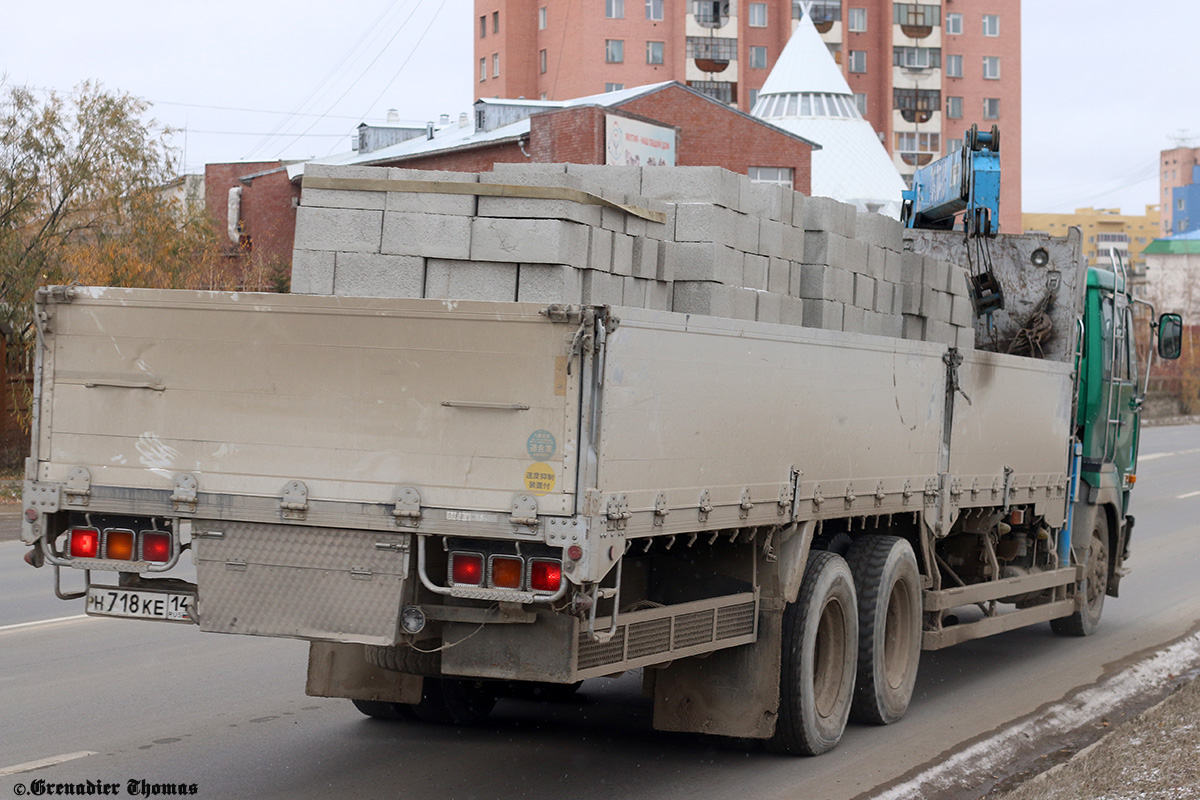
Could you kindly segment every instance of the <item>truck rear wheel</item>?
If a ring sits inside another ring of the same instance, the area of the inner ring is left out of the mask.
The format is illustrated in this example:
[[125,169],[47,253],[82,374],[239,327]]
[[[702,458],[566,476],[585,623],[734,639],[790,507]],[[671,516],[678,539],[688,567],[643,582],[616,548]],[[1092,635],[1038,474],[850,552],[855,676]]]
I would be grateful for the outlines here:
[[826,752],[838,744],[846,726],[853,694],[858,634],[857,607],[853,577],[842,556],[825,551],[812,551],[809,556],[797,601],[784,610],[779,711],[774,736],[766,743],[769,749],[787,754],[816,755]]
[[856,539],[845,556],[854,577],[858,601],[858,656],[854,698],[850,717],[856,721],[877,724],[890,724],[902,718],[911,700],[920,658],[922,622],[920,576],[915,555],[909,542],[895,536],[873,535]]
[[496,695],[486,683],[467,679],[445,678],[425,678],[422,701],[412,707],[415,717],[421,721],[445,724],[467,725],[477,723],[487,718],[496,704]]
[[1098,629],[1107,589],[1109,569],[1109,539],[1107,519],[1103,508],[1097,510],[1089,547],[1088,559],[1084,572],[1084,578],[1076,589],[1083,598],[1082,608],[1069,616],[1050,620],[1053,633],[1066,636],[1089,636]]

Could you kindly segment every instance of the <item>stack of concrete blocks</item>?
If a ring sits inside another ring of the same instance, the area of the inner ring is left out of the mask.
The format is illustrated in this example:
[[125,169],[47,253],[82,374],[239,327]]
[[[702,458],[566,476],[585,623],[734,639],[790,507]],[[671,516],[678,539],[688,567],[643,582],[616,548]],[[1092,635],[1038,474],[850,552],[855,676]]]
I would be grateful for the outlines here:
[[962,266],[907,250],[903,255],[904,302],[903,309],[903,338],[936,342],[964,349],[975,348],[974,309],[969,292],[968,272]]
[[427,181],[476,182],[582,190],[614,203],[661,213],[666,221],[656,223],[616,207],[553,199],[461,194],[304,189],[297,219],[292,285],[296,293],[617,305],[958,344],[963,339],[961,309],[953,300],[965,289],[951,280],[949,267],[925,266],[927,260],[903,252],[902,226],[897,221],[826,198],[812,198],[715,167],[632,167],[536,163],[495,165],[495,172],[477,174],[391,168],[307,166],[306,176]]

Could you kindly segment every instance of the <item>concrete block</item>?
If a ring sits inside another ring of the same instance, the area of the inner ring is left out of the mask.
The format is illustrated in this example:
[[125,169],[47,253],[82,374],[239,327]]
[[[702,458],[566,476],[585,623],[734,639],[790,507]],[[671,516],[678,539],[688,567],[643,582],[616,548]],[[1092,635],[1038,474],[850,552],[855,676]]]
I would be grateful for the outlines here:
[[953,296],[946,292],[933,289],[922,293],[922,314],[931,321],[943,322],[949,324],[952,318],[953,306]]
[[921,341],[925,340],[925,327],[926,321],[924,317],[905,313],[901,316],[901,338],[912,340]]
[[586,264],[588,268],[607,272],[611,271],[612,264],[613,232],[599,227],[591,227],[589,233],[589,248]]
[[769,259],[766,290],[782,295],[787,295],[791,293],[791,278],[793,267],[799,268],[794,262],[781,258],[776,257]]
[[676,205],[672,203],[659,203],[646,200],[638,197],[638,202],[648,202],[650,210],[660,210],[665,216],[665,223],[660,223],[649,221],[645,221],[645,236],[654,240],[664,241],[673,239],[676,222]]
[[[663,272],[672,276],[675,281],[713,281],[733,286],[740,284],[744,267],[743,254],[731,248],[709,242],[701,243],[665,242],[665,253],[666,267]],[[661,274],[659,279],[666,279]]]
[[899,220],[879,214],[879,218],[877,222],[880,244],[887,250],[898,253],[903,252],[903,236],[904,226]]
[[852,239],[857,238],[857,225],[858,211],[854,205],[846,203],[842,203],[843,223],[843,230],[842,235]]
[[750,180],[748,176],[740,176],[740,207],[743,212],[760,218],[780,222],[791,223],[791,190],[776,184],[756,183]]
[[791,222],[792,226],[804,230],[807,211],[807,202],[810,198],[806,195],[794,191],[791,193],[792,211]]
[[814,231],[808,230],[805,235],[804,240],[805,245],[803,262],[807,264],[841,266],[845,263],[845,247],[846,239],[838,234],[824,231]]
[[632,268],[633,276],[640,279],[653,280],[657,279],[658,255],[659,241],[645,237],[634,237],[632,247]]
[[974,327],[960,327],[956,329],[956,346],[961,350],[975,349],[975,343],[976,333]]
[[670,282],[654,280],[655,281],[647,281],[646,290],[646,308],[654,310],[667,311],[673,311],[673,291],[674,285]]
[[291,293],[329,295],[334,293],[335,253],[327,251],[314,251],[297,249],[293,251],[290,289]]
[[873,278],[861,273],[854,273],[854,296],[853,305],[863,309],[874,309],[876,288],[876,282]]
[[894,295],[891,313],[898,315],[904,313],[904,303],[906,287],[902,284],[895,284],[893,287]]
[[577,176],[594,187],[634,195],[641,195],[642,167],[630,166],[579,164],[570,163],[565,166],[567,174]]
[[475,217],[471,221],[470,258],[474,260],[525,263],[556,263],[583,267],[587,261],[589,245],[588,227],[571,221],[551,219],[512,219]]
[[425,273],[425,259],[421,257],[354,253],[337,253],[333,294],[344,296],[418,298],[423,296]]
[[[305,206],[360,209],[383,210],[386,205],[387,193],[381,192],[354,190],[338,190],[307,188],[302,186],[300,202]],[[380,180],[389,178],[389,168],[350,166],[340,166],[321,164],[306,164],[304,173],[306,178],[347,178]]]
[[951,299],[951,307],[950,322],[954,325],[962,327],[972,327],[975,319],[975,314],[973,305],[969,297],[962,295],[950,295]]
[[906,251],[901,255],[902,267],[901,274],[902,278],[901,282],[913,285],[919,285],[924,283],[924,258],[921,254],[908,251]]
[[781,299],[781,323],[799,326],[805,325],[804,314],[804,301],[799,298],[791,296],[783,296]]
[[623,286],[622,305],[635,308],[645,308],[647,301],[647,284],[649,281],[635,277],[623,277]]
[[948,291],[950,270],[950,263],[945,261],[928,256],[923,256],[923,283],[940,291]]
[[681,166],[668,168],[645,167],[642,171],[642,185],[641,194],[652,199],[679,203],[698,202],[707,202],[730,209],[739,210],[740,188],[739,175],[719,167],[703,166]]
[[480,196],[478,200],[478,217],[526,218],[541,218],[569,220],[591,226],[600,226],[602,214],[601,206],[584,204],[572,201],[534,198]]
[[803,324],[807,327],[820,328],[830,330],[843,330],[844,305],[837,301],[821,299],[811,299],[805,298],[803,302]]
[[738,219],[739,215],[727,209],[707,203],[681,203],[676,205],[676,222],[674,240],[680,242],[713,242],[732,247],[738,246]]
[[744,258],[744,264],[742,286],[758,290],[768,290],[768,276],[770,261],[766,256],[749,253],[745,253]]
[[759,291],[742,287],[731,287],[733,291],[733,310],[731,316],[736,319],[754,321],[757,317],[758,299]]
[[806,299],[825,299],[852,305],[854,298],[854,277],[852,272],[829,266],[804,264],[802,267],[799,291],[799,296]]
[[[606,206],[601,206],[601,226],[606,229],[618,233],[625,233],[625,219],[627,214],[623,209]],[[624,194],[620,194],[616,202],[624,203],[626,197]]]
[[582,270],[583,302],[587,304],[602,305],[622,305],[624,298],[624,277],[594,270]]
[[884,323],[885,315],[868,309],[863,312],[864,316],[862,332],[869,335],[880,336],[884,335]]
[[865,273],[878,280],[886,280],[885,272],[886,260],[886,255],[887,251],[878,246],[873,245],[868,247],[867,259]]
[[401,212],[385,212],[383,219],[382,252],[386,254],[418,256],[462,260],[472,258],[471,242],[472,218],[459,215],[447,215]]
[[877,281],[875,285],[874,302],[871,309],[880,314],[890,314],[894,313],[894,306],[895,286],[882,281]]
[[859,307],[851,305],[847,305],[843,307],[843,323],[842,330],[851,333],[865,333],[865,319],[866,311]]
[[[465,195],[419,192],[387,192],[386,197],[386,211],[473,216],[477,213],[477,197],[473,195]],[[403,180],[466,183],[479,183],[479,175],[473,173],[395,168],[389,168],[387,177],[391,180]]]
[[845,237],[853,237],[855,232],[855,221],[857,212],[853,206],[827,197],[808,197],[804,204],[804,227],[806,231],[822,231],[836,234]]
[[560,162],[496,162],[493,167],[493,178],[483,181],[498,183],[510,182],[509,179],[514,175],[524,175],[538,173],[566,173],[568,164]]
[[884,279],[889,282],[898,284],[904,282],[902,267],[903,263],[903,257],[901,253],[897,251],[887,250],[885,254],[884,271]]
[[803,257],[805,242],[804,237],[806,232],[801,228],[785,224],[783,225],[783,240],[784,258],[797,261],[802,261]]
[[866,274],[869,268],[868,264],[870,247],[864,242],[857,239],[849,238],[844,241],[844,262],[842,266],[855,272]]
[[957,329],[949,323],[931,319],[927,319],[925,329],[925,341],[941,344],[948,346],[956,346],[957,340]]
[[884,315],[882,325],[882,335],[889,336],[895,338],[903,338],[903,316],[897,313],[893,314]]
[[966,269],[957,265],[951,264],[950,268],[949,281],[947,289],[952,295],[959,296],[969,296],[969,286],[968,275]]
[[518,269],[517,300],[521,302],[564,303],[583,303],[583,271],[567,265],[549,264],[521,264]]
[[764,255],[773,255],[762,249],[760,244],[761,224],[770,223],[770,220],[763,220],[756,216],[745,214],[735,214],[736,233],[734,247],[749,253],[756,253]]
[[295,249],[321,251],[379,253],[382,234],[384,212],[379,210],[343,209],[300,206],[297,210],[294,243]]
[[773,257],[784,257],[786,253],[784,242],[784,227],[782,223],[770,220],[760,220],[759,253]]
[[425,298],[499,301],[514,301],[517,295],[518,264],[512,263],[479,261],[475,260],[465,261],[430,258],[426,260]]
[[875,220],[880,215],[870,212],[862,211],[858,211],[856,221],[856,239],[872,246],[877,246],[880,244],[878,240],[878,230]]
[[757,296],[757,310],[756,319],[760,322],[782,323],[782,305],[786,295],[765,291],[758,291]]
[[625,276],[632,276],[634,263],[633,256],[634,237],[621,233],[613,233],[613,240],[611,270],[613,274]]
[[732,317],[734,310],[734,287],[708,281],[689,281],[679,280],[673,284],[673,310],[681,313],[698,314],[723,317]]

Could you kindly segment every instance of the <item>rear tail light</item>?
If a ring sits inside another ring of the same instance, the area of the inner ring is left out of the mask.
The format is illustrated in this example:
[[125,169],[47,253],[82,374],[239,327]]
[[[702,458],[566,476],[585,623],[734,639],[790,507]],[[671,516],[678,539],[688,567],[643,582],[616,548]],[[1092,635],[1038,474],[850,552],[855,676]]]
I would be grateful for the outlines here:
[[483,584],[484,570],[484,559],[482,555],[477,553],[451,552],[449,556],[449,570],[452,585],[469,586],[479,586]]
[[69,553],[72,558],[98,558],[100,548],[100,531],[95,528],[72,528],[69,534]]
[[545,559],[533,559],[530,565],[530,586],[534,591],[545,592],[556,592],[560,588],[562,580],[562,566],[560,561]]
[[172,540],[170,533],[143,531],[141,535],[141,548],[142,560],[154,563],[166,563],[170,561]]
[[524,571],[524,562],[520,557],[500,556],[492,556],[490,560],[491,586],[495,588],[520,589]]
[[134,561],[136,552],[136,536],[132,530],[122,529],[109,529],[104,532],[105,549],[105,557],[112,560]]

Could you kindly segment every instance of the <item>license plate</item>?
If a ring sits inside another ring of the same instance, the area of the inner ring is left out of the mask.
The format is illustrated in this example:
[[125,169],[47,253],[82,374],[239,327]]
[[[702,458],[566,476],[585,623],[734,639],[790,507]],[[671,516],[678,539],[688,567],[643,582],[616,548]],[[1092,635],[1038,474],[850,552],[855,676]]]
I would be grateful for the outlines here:
[[194,594],[162,590],[130,589],[102,586],[89,586],[88,591],[86,613],[91,615],[158,620],[189,623],[193,621],[190,612],[195,600]]

